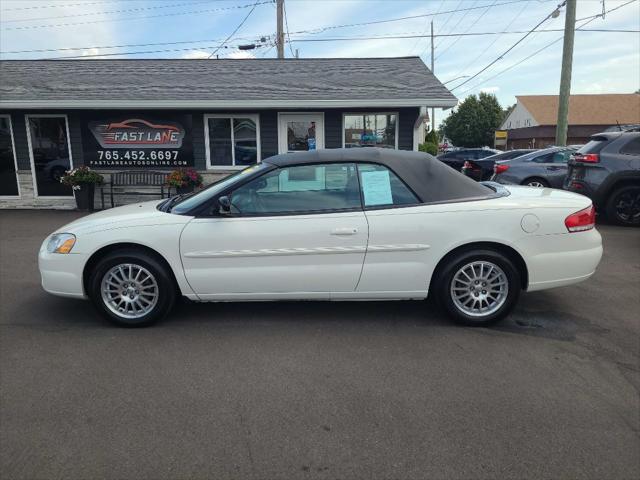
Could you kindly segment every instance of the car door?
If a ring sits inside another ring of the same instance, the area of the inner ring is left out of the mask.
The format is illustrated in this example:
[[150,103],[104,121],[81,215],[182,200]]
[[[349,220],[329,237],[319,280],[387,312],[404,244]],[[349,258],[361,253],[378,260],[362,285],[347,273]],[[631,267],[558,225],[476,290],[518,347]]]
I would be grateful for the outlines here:
[[567,163],[573,151],[571,150],[564,150],[562,151],[558,151],[548,156],[547,163],[545,163],[545,168],[546,172],[545,177],[548,181],[551,187],[556,188],[562,188],[562,185],[567,174],[568,168]]
[[375,298],[410,298],[426,296],[426,279],[427,265],[432,261],[429,257],[429,246],[424,243],[425,234],[429,226],[420,224],[416,209],[421,208],[419,198],[393,172],[384,166],[369,164],[358,164],[359,175],[365,212],[369,226],[369,241],[361,278],[357,290],[360,295]]
[[181,239],[181,253],[186,277],[194,291],[204,300],[240,298],[253,299],[288,298],[330,298],[333,293],[354,292],[360,276],[368,239],[368,225],[361,205],[355,164],[328,164],[291,166],[273,170],[238,187],[227,195],[230,202],[230,214],[195,219],[186,226]]

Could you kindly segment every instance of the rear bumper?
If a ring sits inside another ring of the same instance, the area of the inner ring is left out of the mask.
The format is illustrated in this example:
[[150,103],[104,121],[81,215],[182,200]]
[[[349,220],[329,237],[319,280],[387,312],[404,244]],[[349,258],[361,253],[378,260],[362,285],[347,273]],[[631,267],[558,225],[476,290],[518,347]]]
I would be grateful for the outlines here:
[[594,274],[603,254],[602,239],[596,228],[585,232],[581,232],[530,237],[524,242],[523,251],[529,252],[526,261],[529,272],[529,280],[528,291],[534,291],[574,284],[585,280]]
[[83,285],[82,276],[85,263],[87,259],[87,255],[83,254],[61,254],[49,253],[43,248],[39,251],[38,262],[41,278],[41,283],[44,290],[54,295],[73,298],[86,298]]

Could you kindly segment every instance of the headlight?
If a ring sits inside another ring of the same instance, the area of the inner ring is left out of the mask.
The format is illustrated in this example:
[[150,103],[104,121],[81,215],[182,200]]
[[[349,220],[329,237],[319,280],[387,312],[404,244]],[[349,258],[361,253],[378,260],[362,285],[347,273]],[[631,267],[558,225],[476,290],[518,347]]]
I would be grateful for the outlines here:
[[76,241],[75,235],[67,233],[61,233],[52,235],[47,244],[47,252],[52,253],[68,254],[72,249]]

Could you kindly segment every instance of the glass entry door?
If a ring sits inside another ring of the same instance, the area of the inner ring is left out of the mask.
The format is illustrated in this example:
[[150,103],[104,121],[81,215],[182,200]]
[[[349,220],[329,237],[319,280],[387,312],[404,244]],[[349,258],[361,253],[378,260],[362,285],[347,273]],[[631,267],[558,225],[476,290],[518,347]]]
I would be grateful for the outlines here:
[[9,116],[2,115],[0,118],[0,196],[18,196],[19,192],[16,171],[16,163],[14,153],[11,121]]
[[279,127],[278,131],[279,139],[279,153],[283,153],[314,150],[324,148],[324,119],[323,114],[319,113],[294,114],[279,114]]

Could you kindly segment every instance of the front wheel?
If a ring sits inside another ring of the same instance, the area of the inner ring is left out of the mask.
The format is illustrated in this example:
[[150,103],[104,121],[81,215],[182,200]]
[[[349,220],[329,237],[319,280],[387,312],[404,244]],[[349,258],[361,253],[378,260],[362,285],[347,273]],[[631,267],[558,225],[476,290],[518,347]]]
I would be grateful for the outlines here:
[[123,250],[110,253],[99,261],[93,270],[89,283],[89,295],[96,306],[107,319],[121,326],[136,327],[148,326],[165,317],[171,309],[175,301],[176,289],[173,280],[166,268],[152,256],[140,251],[130,250]]
[[606,207],[607,218],[614,223],[625,226],[640,226],[640,186],[636,185],[629,185],[631,186],[622,187],[614,191],[607,202]]
[[521,184],[528,186],[538,188],[547,188],[551,185],[545,180],[541,178],[535,178],[531,178],[526,180]]
[[509,258],[498,252],[491,250],[476,250],[461,253],[448,260],[435,279],[435,291],[438,302],[452,319],[461,324],[472,326],[487,326],[497,322],[503,318],[513,309],[520,293],[521,286],[519,273]]

